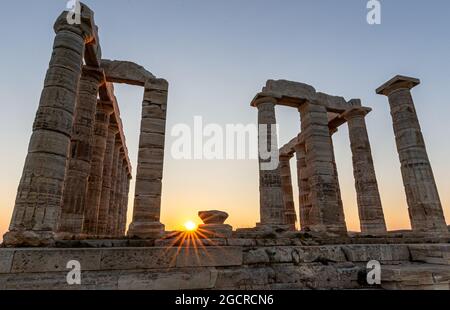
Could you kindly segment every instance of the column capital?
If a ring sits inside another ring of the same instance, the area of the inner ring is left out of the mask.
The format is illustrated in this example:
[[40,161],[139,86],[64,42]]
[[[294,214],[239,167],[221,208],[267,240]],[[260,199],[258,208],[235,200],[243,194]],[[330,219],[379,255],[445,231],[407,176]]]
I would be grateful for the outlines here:
[[254,107],[259,108],[257,107],[261,104],[265,104],[270,103],[274,105],[278,104],[278,100],[274,97],[268,95],[264,95],[258,94],[251,103],[251,106]]
[[106,114],[110,115],[114,112],[114,108],[112,104],[112,102],[108,101],[98,100],[97,103],[97,110],[100,110]]
[[376,89],[376,93],[382,95],[388,96],[393,92],[400,89],[407,89],[409,90],[420,84],[420,80],[416,78],[409,77],[400,75],[398,75],[393,78],[385,83],[383,85]]
[[64,30],[70,31],[78,34],[83,37],[86,43],[91,42],[95,38],[97,30],[94,20],[94,13],[89,7],[82,3],[81,2],[79,7],[80,13],[80,24],[69,24],[69,20],[72,15],[76,13],[68,11],[63,11],[57,19],[54,25],[54,29],[55,33]]
[[104,83],[106,80],[105,74],[103,69],[93,67],[84,65],[82,69],[82,76],[85,77],[92,78],[97,81],[99,85]]
[[340,115],[342,117],[348,121],[349,120],[359,116],[360,117],[364,117],[369,113],[373,110],[372,109],[367,107],[355,107],[357,108],[353,108],[349,109]]

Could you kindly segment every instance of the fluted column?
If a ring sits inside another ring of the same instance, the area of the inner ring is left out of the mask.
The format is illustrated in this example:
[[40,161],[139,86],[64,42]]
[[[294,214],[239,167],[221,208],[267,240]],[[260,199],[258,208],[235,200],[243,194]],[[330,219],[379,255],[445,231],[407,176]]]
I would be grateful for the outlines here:
[[[330,130],[330,143],[332,152],[332,156],[333,174],[336,185],[336,192],[338,204],[340,210],[343,210],[343,203],[342,198],[340,187],[339,179],[336,161],[334,149],[334,145],[332,136],[339,130],[336,128],[329,128]],[[343,217],[339,220],[342,222],[343,220],[345,223],[344,212],[342,211],[339,215]]]
[[301,230],[305,231],[310,225],[309,214],[312,207],[310,199],[310,188],[308,179],[308,175],[306,159],[306,153],[305,144],[303,143],[295,146],[295,149],[297,161],[297,172],[299,195],[299,218],[300,226]]
[[62,209],[58,231],[76,234],[82,233],[83,227],[87,188],[91,165],[93,142],[96,110],[99,85],[104,79],[104,75],[102,70],[86,67],[83,68],[75,114],[71,140],[71,151],[64,185]]
[[[87,27],[82,30],[79,25],[69,25],[65,18],[66,14],[63,13],[56,22],[54,28],[56,35],[54,40],[53,51],[40,100],[33,127],[33,132],[31,137],[20,183],[18,188],[15,205],[8,233],[4,237],[4,243],[12,245],[30,243],[35,245],[46,244],[53,238],[58,226],[58,220],[60,216],[64,182],[73,124],[73,115],[75,107],[85,45],[85,40],[89,35]],[[86,19],[89,13],[86,10]],[[27,232],[25,237],[23,232]]]
[[[259,151],[259,173],[260,177],[259,181],[260,201],[260,221],[259,225],[285,225],[283,196],[279,163],[279,158],[277,137],[277,133],[274,132],[276,124],[275,107],[277,101],[273,98],[266,97],[258,100],[255,105],[258,110],[258,117],[259,135],[258,139]],[[267,152],[268,158],[263,158],[261,151]]]
[[116,237],[118,233],[118,226],[120,213],[120,209],[122,201],[122,179],[124,171],[124,153],[121,153],[121,156],[119,160],[115,182],[115,188],[114,193],[115,195],[113,207],[111,211],[112,216],[111,227],[111,236]]
[[117,223],[117,230],[116,235],[120,237],[124,236],[126,217],[127,208],[127,204],[126,197],[128,197],[127,186],[128,176],[128,172],[127,163],[125,159],[124,163],[120,187],[121,185],[121,191],[119,209],[119,213]]
[[448,232],[439,195],[420,126],[410,89],[420,84],[420,80],[413,78],[401,76],[397,76],[392,79],[377,89],[377,93],[388,96],[391,112],[398,153],[400,158],[402,175],[407,199],[412,229],[415,231],[426,232]]
[[100,202],[99,213],[97,223],[97,232],[99,236],[108,236],[108,224],[109,219],[110,199],[112,179],[112,171],[114,156],[115,145],[116,137],[119,132],[119,129],[116,123],[110,121],[107,143],[103,165],[103,179],[101,197]]
[[115,142],[113,160],[112,164],[111,179],[111,183],[110,196],[108,216],[108,221],[106,229],[108,236],[113,236],[114,230],[114,218],[115,212],[116,190],[116,186],[117,178],[119,174],[119,166],[121,162],[122,150],[123,146],[119,135],[117,135]]
[[99,101],[97,107],[96,120],[94,134],[94,144],[92,156],[91,167],[88,184],[83,232],[92,236],[97,235],[97,225],[102,188],[103,176],[103,165],[107,143],[108,131],[110,115],[112,114],[113,109],[109,102]]
[[281,183],[283,194],[285,224],[289,225],[290,230],[296,230],[295,223],[296,225],[297,218],[295,210],[295,206],[293,196],[292,179],[291,175],[290,160],[293,156],[284,155],[280,155],[280,167]]
[[376,176],[366,124],[365,117],[371,110],[370,108],[353,108],[342,115],[347,121],[352,153],[353,167],[357,197],[358,208],[360,221],[361,232],[372,234],[385,234],[387,230]]
[[347,230],[346,227],[343,210],[338,201],[337,185],[333,163],[333,151],[328,124],[328,117],[326,108],[320,105],[309,103],[308,102],[301,105],[299,109],[301,117],[301,121],[302,133],[305,138],[306,160],[309,173],[308,179],[310,190],[310,197],[311,207],[308,213],[308,222],[306,228],[314,231],[329,232],[340,234],[345,234]]
[[160,223],[161,200],[164,155],[165,135],[168,89],[168,85],[167,81],[160,79],[150,79],[145,86],[144,100],[142,106],[142,117],[137,170],[136,179],[135,196],[133,214],[133,220],[128,231],[128,235],[132,237],[145,238],[158,238],[164,233],[164,225]]
[[124,181],[124,189],[125,187],[123,198],[123,207],[119,233],[122,236],[124,236],[126,232],[127,218],[128,206],[129,190],[130,186],[131,176],[127,175],[127,176]]

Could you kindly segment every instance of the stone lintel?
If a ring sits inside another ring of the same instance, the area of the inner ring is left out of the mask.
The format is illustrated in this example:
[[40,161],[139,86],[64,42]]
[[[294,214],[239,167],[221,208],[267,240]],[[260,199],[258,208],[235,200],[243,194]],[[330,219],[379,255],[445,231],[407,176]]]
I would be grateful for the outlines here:
[[101,66],[105,71],[108,82],[122,83],[144,87],[148,79],[155,78],[155,76],[143,67],[135,63],[127,61],[119,61],[115,60],[101,59]]
[[394,91],[398,89],[402,89],[404,88],[411,89],[416,86],[420,84],[420,80],[416,78],[409,77],[407,76],[398,75],[388,81],[378,88],[377,87],[376,93],[378,94],[387,96]]

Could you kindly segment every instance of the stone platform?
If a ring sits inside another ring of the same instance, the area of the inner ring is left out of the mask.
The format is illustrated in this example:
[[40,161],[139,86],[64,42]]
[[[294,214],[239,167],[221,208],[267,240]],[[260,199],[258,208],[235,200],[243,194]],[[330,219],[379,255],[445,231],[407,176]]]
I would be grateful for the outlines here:
[[[131,240],[96,240],[88,241],[80,248],[63,248],[72,244],[59,244],[60,248],[0,248],[0,289],[59,289],[63,290],[84,289],[111,289],[115,290],[150,289],[410,289],[450,289],[450,243],[420,244],[365,244],[303,245],[297,240],[298,245],[288,245],[287,240],[273,240],[229,239],[224,241],[224,246],[204,246],[197,244],[188,246],[150,246],[143,241],[135,240],[133,246]],[[378,260],[381,264],[381,285],[371,286],[366,283],[366,265],[369,260]],[[66,277],[70,270],[65,267],[70,260],[78,260],[81,265],[81,285],[67,285]]]

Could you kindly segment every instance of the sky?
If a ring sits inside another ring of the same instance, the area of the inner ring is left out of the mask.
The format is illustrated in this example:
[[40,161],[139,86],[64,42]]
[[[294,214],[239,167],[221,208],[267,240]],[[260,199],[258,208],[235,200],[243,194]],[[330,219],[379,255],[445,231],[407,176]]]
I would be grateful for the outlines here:
[[[366,0],[280,0],[148,0],[85,0],[86,4],[94,10],[104,58],[134,61],[170,83],[167,128],[161,219],[168,229],[179,229],[188,219],[200,223],[197,211],[216,209],[228,212],[230,216],[227,222],[235,228],[254,226],[259,220],[258,166],[257,160],[175,160],[169,152],[175,137],[170,136],[171,128],[181,123],[192,125],[195,116],[202,116],[205,124],[257,124],[257,111],[249,104],[268,79],[286,79],[311,84],[319,91],[350,98],[361,98],[363,105],[374,108],[367,118],[367,123],[383,206],[388,227],[392,230],[409,228],[409,219],[387,98],[375,94],[376,88],[397,74],[419,77],[423,83],[412,91],[448,224],[450,220],[450,144],[447,136],[450,111],[450,61],[449,20],[450,2],[445,0],[383,0],[381,25],[369,25],[366,21]],[[0,236],[7,230],[47,67],[54,37],[53,22],[67,4],[62,0],[41,0],[37,1],[10,1],[3,3],[0,12],[0,35],[2,39],[0,54],[0,144]],[[350,230],[359,230],[359,223],[348,133],[344,125],[333,138],[347,225]],[[116,92],[119,102],[130,156],[135,174],[143,90],[135,86],[117,85]],[[294,109],[280,106],[277,111],[281,145],[292,139],[300,130],[299,113]],[[295,164],[292,160],[294,193],[297,197]],[[131,216],[134,187],[132,182],[130,194],[129,220]]]

